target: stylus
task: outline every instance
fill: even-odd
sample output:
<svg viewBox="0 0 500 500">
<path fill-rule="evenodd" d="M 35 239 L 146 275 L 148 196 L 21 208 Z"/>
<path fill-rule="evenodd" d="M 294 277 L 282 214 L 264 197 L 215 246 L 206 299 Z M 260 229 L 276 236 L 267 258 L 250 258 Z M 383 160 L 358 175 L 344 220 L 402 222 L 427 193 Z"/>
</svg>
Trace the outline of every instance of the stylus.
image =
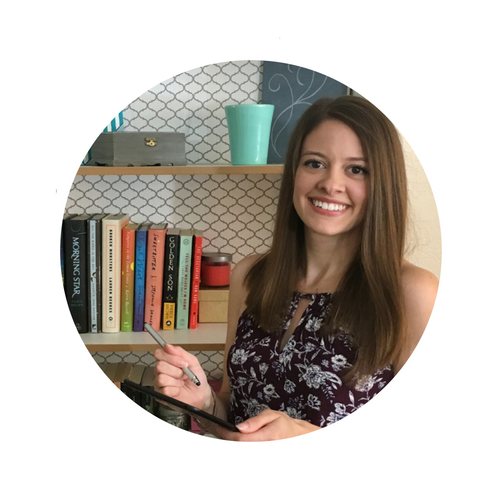
<svg viewBox="0 0 500 500">
<path fill-rule="evenodd" d="M 156 341 L 162 348 L 166 343 L 162 337 L 152 328 L 148 322 L 144 323 L 144 327 L 147 331 Z M 181 368 L 185 374 L 198 386 L 202 385 L 199 380 L 196 376 L 188 367 Z"/>
</svg>

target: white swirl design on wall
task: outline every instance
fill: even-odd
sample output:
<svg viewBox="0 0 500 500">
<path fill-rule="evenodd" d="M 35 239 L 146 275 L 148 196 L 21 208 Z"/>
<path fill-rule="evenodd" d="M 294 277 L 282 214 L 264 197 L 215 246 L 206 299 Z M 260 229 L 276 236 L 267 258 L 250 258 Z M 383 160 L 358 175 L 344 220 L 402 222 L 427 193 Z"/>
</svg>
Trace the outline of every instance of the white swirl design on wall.
<svg viewBox="0 0 500 500">
<path fill-rule="evenodd" d="M 276 116 L 271 129 L 270 143 L 273 150 L 279 157 L 283 157 L 277 149 L 277 142 L 281 135 L 286 129 L 294 117 L 298 108 L 303 108 L 311 105 L 317 95 L 326 84 L 328 77 L 303 68 L 287 65 L 288 74 L 278 73 L 270 78 L 267 86 L 268 90 L 274 93 L 282 90 L 282 86 L 288 90 L 289 104 Z M 294 91 L 297 87 L 290 82 L 297 83 L 301 92 L 299 95 Z M 301 114 L 305 109 L 300 109 Z"/>
</svg>

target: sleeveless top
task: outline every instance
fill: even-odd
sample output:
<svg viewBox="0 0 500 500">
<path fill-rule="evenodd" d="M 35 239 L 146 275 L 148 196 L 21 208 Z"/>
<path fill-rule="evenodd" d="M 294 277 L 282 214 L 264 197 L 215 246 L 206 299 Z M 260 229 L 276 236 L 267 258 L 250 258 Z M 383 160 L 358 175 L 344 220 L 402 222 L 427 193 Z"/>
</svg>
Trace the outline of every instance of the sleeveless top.
<svg viewBox="0 0 500 500">
<path fill-rule="evenodd" d="M 237 424 L 268 409 L 286 412 L 290 417 L 307 421 L 320 427 L 324 427 L 341 419 L 362 406 L 378 393 L 394 376 L 392 364 L 365 378 L 354 387 L 348 387 L 343 382 L 341 374 L 354 360 L 355 351 L 348 334 L 343 333 L 322 337 L 318 333 L 333 298 L 333 293 L 304 294 L 296 292 L 293 297 L 283 330 L 272 334 L 262 329 L 251 316 L 244 312 L 239 319 L 235 340 L 228 353 L 227 368 L 230 385 L 230 409 L 229 420 Z M 291 336 L 284 346 L 280 347 L 287 328 L 295 313 L 300 299 L 309 298 L 310 302 Z"/>
</svg>

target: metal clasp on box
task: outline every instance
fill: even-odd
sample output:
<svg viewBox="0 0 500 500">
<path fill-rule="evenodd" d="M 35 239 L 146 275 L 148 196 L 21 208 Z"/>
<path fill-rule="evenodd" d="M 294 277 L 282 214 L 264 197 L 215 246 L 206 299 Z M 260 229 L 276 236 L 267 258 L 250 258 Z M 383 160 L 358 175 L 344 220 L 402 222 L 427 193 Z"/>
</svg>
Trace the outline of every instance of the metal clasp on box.
<svg viewBox="0 0 500 500">
<path fill-rule="evenodd" d="M 145 145 L 149 147 L 153 147 L 157 145 L 157 139 L 153 137 L 154 138 L 146 138 L 144 139 L 145 143 Z"/>
</svg>

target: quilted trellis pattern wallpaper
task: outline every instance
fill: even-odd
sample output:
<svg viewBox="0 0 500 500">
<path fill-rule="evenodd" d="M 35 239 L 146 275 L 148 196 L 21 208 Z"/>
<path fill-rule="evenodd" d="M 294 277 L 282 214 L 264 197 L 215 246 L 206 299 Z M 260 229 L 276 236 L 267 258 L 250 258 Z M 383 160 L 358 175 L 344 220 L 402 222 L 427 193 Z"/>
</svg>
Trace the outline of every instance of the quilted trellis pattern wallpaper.
<svg viewBox="0 0 500 500">
<path fill-rule="evenodd" d="M 159 84 L 134 101 L 124 111 L 124 125 L 126 130 L 143 131 L 167 131 L 184 133 L 186 137 L 186 160 L 192 164 L 230 164 L 229 142 L 224 109 L 225 105 L 234 104 L 261 103 L 262 95 L 263 63 L 259 61 L 238 61 L 206 66 L 178 75 L 167 81 Z"/>
</svg>

